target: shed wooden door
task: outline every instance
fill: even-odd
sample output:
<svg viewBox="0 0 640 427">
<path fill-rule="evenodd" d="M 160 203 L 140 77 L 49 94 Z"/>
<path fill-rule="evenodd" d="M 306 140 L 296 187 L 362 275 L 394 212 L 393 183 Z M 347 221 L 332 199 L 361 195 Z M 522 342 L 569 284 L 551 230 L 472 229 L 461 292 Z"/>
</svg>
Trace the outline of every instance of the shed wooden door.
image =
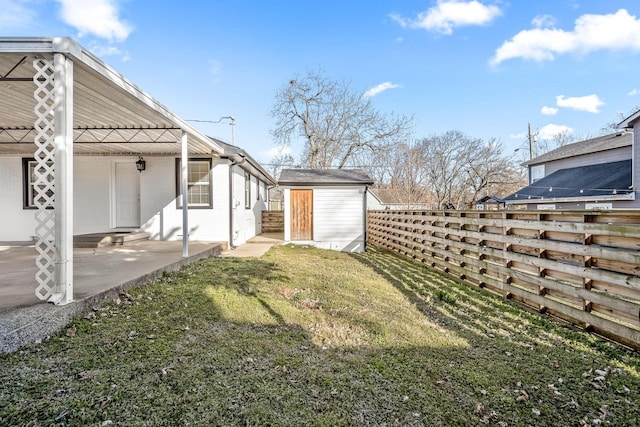
<svg viewBox="0 0 640 427">
<path fill-rule="evenodd" d="M 313 190 L 308 189 L 302 190 L 291 190 L 290 191 L 290 225 L 291 241 L 308 240 L 313 240 Z"/>
</svg>

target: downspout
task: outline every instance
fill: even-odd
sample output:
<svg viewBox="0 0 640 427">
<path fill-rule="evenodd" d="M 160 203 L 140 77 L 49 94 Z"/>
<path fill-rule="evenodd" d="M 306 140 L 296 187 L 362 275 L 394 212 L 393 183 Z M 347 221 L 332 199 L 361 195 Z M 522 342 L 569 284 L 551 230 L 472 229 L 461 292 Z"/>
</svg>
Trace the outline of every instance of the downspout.
<svg viewBox="0 0 640 427">
<path fill-rule="evenodd" d="M 234 231 L 233 233 L 234 225 L 233 217 L 234 205 L 234 197 L 233 174 L 233 167 L 237 165 L 243 164 L 246 160 L 244 156 L 240 156 L 240 159 L 230 157 L 226 158 L 230 161 L 229 166 L 229 248 L 232 249 L 236 248 L 233 243 L 234 239 Z"/>
<path fill-rule="evenodd" d="M 367 201 L 368 187 L 369 186 L 365 185 L 363 198 L 364 222 L 364 251 L 366 252 L 367 248 L 368 234 L 368 220 Z"/>
</svg>

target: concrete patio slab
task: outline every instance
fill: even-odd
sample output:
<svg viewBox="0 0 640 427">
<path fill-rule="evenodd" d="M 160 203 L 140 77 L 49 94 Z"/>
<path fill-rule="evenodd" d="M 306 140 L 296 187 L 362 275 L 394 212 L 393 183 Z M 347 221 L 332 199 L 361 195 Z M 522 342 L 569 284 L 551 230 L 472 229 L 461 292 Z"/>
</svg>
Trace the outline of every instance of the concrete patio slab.
<svg viewBox="0 0 640 427">
<path fill-rule="evenodd" d="M 35 259 L 37 254 L 34 246 L 4 243 L 0 242 L 0 351 L 14 351 L 21 345 L 42 340 L 63 327 L 76 315 L 89 310 L 107 300 L 115 298 L 120 291 L 136 284 L 147 282 L 161 276 L 164 272 L 176 270 L 184 265 L 207 257 L 220 255 L 226 247 L 225 243 L 207 242 L 189 242 L 189 258 L 182 258 L 182 242 L 152 241 L 143 241 L 123 246 L 90 249 L 80 248 L 74 249 L 74 302 L 63 306 L 57 306 L 40 301 L 34 294 L 37 284 L 35 277 L 36 272 Z"/>
<path fill-rule="evenodd" d="M 246 244 L 237 247 L 232 249 L 228 249 L 222 252 L 221 257 L 262 257 L 272 246 L 282 244 L 284 238 L 283 233 L 273 232 L 271 233 L 263 233 L 248 240 Z"/>
</svg>

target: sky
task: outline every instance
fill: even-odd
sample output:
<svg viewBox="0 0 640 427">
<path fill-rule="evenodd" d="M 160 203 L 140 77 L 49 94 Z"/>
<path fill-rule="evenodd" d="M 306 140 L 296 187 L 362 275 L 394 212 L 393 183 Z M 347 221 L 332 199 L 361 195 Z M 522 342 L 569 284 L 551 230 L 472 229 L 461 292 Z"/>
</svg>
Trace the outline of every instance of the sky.
<svg viewBox="0 0 640 427">
<path fill-rule="evenodd" d="M 602 128 L 640 108 L 640 0 L 373 0 L 369 1 L 305 0 L 0 0 L 0 36 L 71 37 L 185 120 L 217 121 L 229 115 L 236 119 L 235 143 L 257 160 L 267 164 L 278 151 L 270 132 L 276 121 L 270 114 L 277 92 L 292 79 L 301 77 L 311 70 L 321 70 L 330 79 L 349 82 L 353 90 L 368 96 L 378 111 L 415 117 L 413 138 L 420 139 L 455 129 L 473 138 L 499 141 L 507 154 L 528 147 L 528 123 L 539 139 L 564 131 L 580 140 L 600 135 Z M 224 118 L 218 123 L 193 122 L 194 126 L 209 135 L 231 142 L 230 120 Z M 293 144 L 291 154 L 296 158 L 301 148 Z"/>
</svg>

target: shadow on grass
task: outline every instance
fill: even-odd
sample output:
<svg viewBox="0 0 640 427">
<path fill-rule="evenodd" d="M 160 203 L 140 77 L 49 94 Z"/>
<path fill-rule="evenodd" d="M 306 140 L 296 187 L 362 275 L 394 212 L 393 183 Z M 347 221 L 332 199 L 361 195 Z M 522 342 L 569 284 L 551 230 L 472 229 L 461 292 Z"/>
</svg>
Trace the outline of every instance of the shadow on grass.
<svg viewBox="0 0 640 427">
<path fill-rule="evenodd" d="M 502 340 L 527 349 L 555 348 L 559 345 L 572 347 L 576 350 L 592 354 L 602 353 L 615 360 L 622 360 L 634 352 L 601 337 L 578 329 L 574 326 L 545 314 L 540 313 L 511 300 L 506 300 L 498 295 L 462 282 L 388 250 L 368 245 L 367 253 L 350 255 L 375 271 L 406 296 L 418 310 L 441 325 L 451 327 L 458 334 L 477 343 L 480 340 Z"/>
</svg>

